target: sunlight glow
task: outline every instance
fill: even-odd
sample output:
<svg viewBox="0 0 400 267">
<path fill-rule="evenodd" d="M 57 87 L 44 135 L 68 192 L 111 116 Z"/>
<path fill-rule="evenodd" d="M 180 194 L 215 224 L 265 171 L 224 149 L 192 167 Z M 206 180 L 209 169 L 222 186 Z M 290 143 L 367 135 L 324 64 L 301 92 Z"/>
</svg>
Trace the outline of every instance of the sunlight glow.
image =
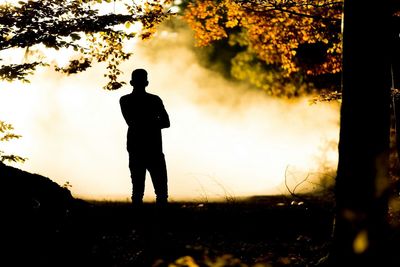
<svg viewBox="0 0 400 267">
<path fill-rule="evenodd" d="M 170 33 L 161 34 L 152 41 L 137 44 L 133 58 L 122 65 L 123 79 L 128 83 L 131 70 L 135 68 L 146 68 L 149 73 L 149 92 L 157 94 L 162 98 L 171 120 L 171 128 L 163 130 L 164 149 L 168 169 L 171 200 L 188 199 L 202 201 L 213 198 L 236 197 L 254 195 L 288 193 L 284 186 L 285 174 L 289 180 L 289 184 L 292 188 L 310 173 L 312 182 L 319 182 L 322 166 L 334 168 L 337 162 L 337 150 L 339 106 L 333 103 L 322 103 L 310 106 L 305 98 L 291 101 L 268 98 L 262 93 L 226 80 L 218 74 L 201 66 L 189 44 L 187 31 Z M 0 82 L 0 119 L 13 124 L 16 133 L 22 135 L 22 139 L 3 144 L 10 152 L 29 158 L 26 163 L 16 165 L 21 169 L 47 176 L 61 185 L 68 181 L 72 186 L 71 190 L 74 196 L 99 199 L 124 200 L 129 199 L 131 187 L 127 153 L 125 147 L 127 127 L 120 112 L 119 97 L 132 91 L 129 86 L 110 92 L 101 89 L 106 81 L 103 76 L 104 66 L 99 64 L 85 72 L 67 77 L 50 69 L 43 69 L 31 78 L 31 84 Z M 69 55 L 47 51 L 45 55 L 63 65 Z M 154 199 L 153 189 L 148 176 L 146 187 L 146 200 Z M 308 182 L 300 190 L 313 190 Z"/>
<path fill-rule="evenodd" d="M 15 5 L 19 3 L 20 2 L 28 2 L 28 0 L 0 0 L 0 5 L 11 4 L 11 5 Z"/>
<path fill-rule="evenodd" d="M 41 46 L 39 49 L 42 54 L 44 55 L 48 62 L 50 62 L 54 64 L 59 67 L 66 67 L 73 56 L 77 54 L 72 48 L 66 49 L 66 48 L 58 50 L 44 47 L 45 46 Z"/>
</svg>

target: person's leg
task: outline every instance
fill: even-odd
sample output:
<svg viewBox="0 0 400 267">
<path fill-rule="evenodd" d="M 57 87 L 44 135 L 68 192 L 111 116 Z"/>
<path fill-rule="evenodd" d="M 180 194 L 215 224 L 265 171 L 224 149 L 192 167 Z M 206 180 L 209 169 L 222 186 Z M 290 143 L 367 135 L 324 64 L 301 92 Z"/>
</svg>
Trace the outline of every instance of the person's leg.
<svg viewBox="0 0 400 267">
<path fill-rule="evenodd" d="M 142 204 L 143 200 L 144 193 L 145 187 L 145 182 L 146 168 L 145 163 L 141 157 L 135 156 L 134 155 L 130 153 L 129 156 L 129 166 L 131 175 L 132 185 L 132 202 L 134 205 L 138 204 Z"/>
<path fill-rule="evenodd" d="M 165 204 L 168 202 L 168 198 L 167 171 L 165 159 L 163 152 L 159 155 L 157 155 L 153 157 L 149 161 L 148 169 L 151 176 L 152 181 L 157 199 L 156 198 L 156 203 L 159 204 Z"/>
</svg>

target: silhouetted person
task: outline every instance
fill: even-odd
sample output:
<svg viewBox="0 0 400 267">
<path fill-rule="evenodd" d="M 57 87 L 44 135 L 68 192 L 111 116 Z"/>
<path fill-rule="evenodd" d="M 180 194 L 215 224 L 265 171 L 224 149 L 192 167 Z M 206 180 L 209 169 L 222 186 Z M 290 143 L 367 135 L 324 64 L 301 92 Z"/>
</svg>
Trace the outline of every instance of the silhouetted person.
<svg viewBox="0 0 400 267">
<path fill-rule="evenodd" d="M 122 113 L 125 120 L 128 125 L 127 142 L 127 148 L 129 155 L 129 166 L 131 174 L 132 184 L 132 201 L 134 205 L 138 205 L 142 204 L 145 186 L 145 180 L 146 170 L 149 171 L 155 191 L 157 204 L 167 204 L 168 198 L 167 175 L 166 165 L 162 147 L 162 140 L 161 129 L 170 127 L 169 117 L 164 107 L 162 100 L 157 96 L 146 92 L 145 89 L 149 84 L 146 70 L 142 69 L 137 69 L 132 72 L 130 84 L 134 87 L 132 93 L 125 95 L 120 98 L 120 104 Z"/>
</svg>

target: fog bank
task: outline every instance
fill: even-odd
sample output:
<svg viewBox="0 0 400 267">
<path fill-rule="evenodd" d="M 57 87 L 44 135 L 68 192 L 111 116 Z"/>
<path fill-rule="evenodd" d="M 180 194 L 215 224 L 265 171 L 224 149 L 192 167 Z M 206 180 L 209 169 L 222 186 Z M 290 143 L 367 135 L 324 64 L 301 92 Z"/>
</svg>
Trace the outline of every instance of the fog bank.
<svg viewBox="0 0 400 267">
<path fill-rule="evenodd" d="M 141 43 L 135 48 L 135 54 L 131 60 L 122 64 L 124 79 L 129 85 L 130 71 L 136 68 L 145 68 L 149 74 L 148 92 L 160 95 L 170 116 L 171 128 L 163 130 L 164 149 L 168 169 L 171 200 L 202 200 L 230 196 L 287 193 L 283 185 L 285 173 L 291 187 L 308 174 L 320 173 L 323 168 L 335 168 L 337 160 L 337 144 L 339 124 L 339 107 L 337 103 L 321 103 L 309 106 L 308 99 L 286 100 L 270 98 L 263 93 L 235 82 L 225 80 L 222 76 L 201 66 L 197 60 L 190 45 L 190 33 L 183 31 L 175 32 L 161 31 L 153 40 Z M 103 75 L 105 68 L 100 64 L 85 72 L 68 77 L 47 69 L 39 70 L 31 79 L 31 84 L 0 82 L 0 119 L 12 123 L 16 133 L 23 135 L 22 139 L 0 144 L 4 149 L 29 158 L 27 162 L 16 166 L 25 170 L 47 176 L 61 185 L 68 181 L 72 185 L 71 192 L 78 197 L 113 200 L 129 199 L 131 187 L 128 165 L 128 155 L 125 148 L 127 127 L 120 112 L 119 97 L 132 91 L 128 85 L 117 91 L 109 92 L 102 89 L 105 82 Z M 154 196 L 150 179 L 147 175 L 146 200 L 152 200 Z M 305 183 L 299 190 L 312 189 L 313 185 Z M 309 179 L 316 179 L 315 174 Z"/>
</svg>

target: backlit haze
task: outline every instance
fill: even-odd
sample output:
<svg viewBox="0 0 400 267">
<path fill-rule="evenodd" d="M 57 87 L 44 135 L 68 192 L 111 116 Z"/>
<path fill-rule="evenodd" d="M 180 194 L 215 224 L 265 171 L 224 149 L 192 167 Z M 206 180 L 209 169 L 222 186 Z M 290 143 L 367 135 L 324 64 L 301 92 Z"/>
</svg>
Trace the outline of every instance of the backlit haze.
<svg viewBox="0 0 400 267">
<path fill-rule="evenodd" d="M 146 91 L 159 95 L 163 100 L 171 121 L 171 128 L 163 130 L 164 149 L 169 177 L 170 200 L 189 200 L 202 201 L 218 198 L 287 193 L 283 183 L 286 175 L 291 189 L 308 175 L 311 182 L 316 182 L 327 168 L 335 169 L 337 161 L 337 151 L 339 108 L 338 103 L 322 103 L 310 105 L 307 98 L 288 100 L 270 98 L 260 91 L 226 80 L 216 72 L 201 67 L 191 49 L 191 35 L 187 30 L 176 32 L 160 30 L 154 40 L 137 43 L 131 60 L 122 64 L 123 78 L 127 83 L 123 88 L 112 92 L 103 90 L 105 66 L 101 63 L 81 74 L 66 76 L 47 68 L 39 69 L 35 75 L 30 77 L 31 84 L 0 82 L 0 119 L 14 125 L 15 133 L 23 135 L 21 139 L 1 143 L 2 150 L 29 158 L 24 164 L 13 164 L 18 168 L 46 176 L 61 185 L 68 182 L 73 186 L 69 189 L 75 197 L 105 200 L 126 200 L 130 198 L 131 187 L 127 152 L 125 148 L 127 127 L 120 112 L 119 97 L 132 91 L 129 85 L 130 73 L 135 67 L 148 69 L 150 84 Z M 154 195 L 149 175 L 147 175 L 145 199 L 153 201 Z M 54 62 L 61 65 L 66 62 L 66 53 L 54 54 Z M 312 190 L 316 185 L 306 182 L 297 190 Z M 15 52 L 11 57 L 23 59 L 24 54 Z"/>
</svg>

